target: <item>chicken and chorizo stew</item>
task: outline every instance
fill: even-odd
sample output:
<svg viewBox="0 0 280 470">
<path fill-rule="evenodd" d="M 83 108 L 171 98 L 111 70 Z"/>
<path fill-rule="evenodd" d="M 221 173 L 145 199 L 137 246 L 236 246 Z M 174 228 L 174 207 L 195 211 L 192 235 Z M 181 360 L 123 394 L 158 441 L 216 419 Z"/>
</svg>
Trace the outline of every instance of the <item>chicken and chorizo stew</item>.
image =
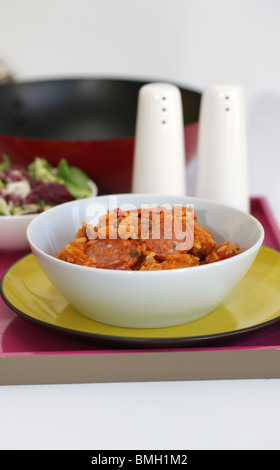
<svg viewBox="0 0 280 470">
<path fill-rule="evenodd" d="M 217 244 L 209 230 L 198 224 L 197 217 L 192 207 L 175 206 L 170 209 L 160 206 L 150 208 L 126 210 L 117 209 L 110 211 L 100 217 L 96 225 L 83 223 L 76 235 L 74 240 L 69 242 L 62 250 L 57 253 L 57 258 L 67 262 L 90 267 L 117 270 L 136 270 L 144 271 L 174 269 L 183 268 L 207 264 L 223 260 L 239 254 L 239 248 L 228 241 Z"/>
</svg>

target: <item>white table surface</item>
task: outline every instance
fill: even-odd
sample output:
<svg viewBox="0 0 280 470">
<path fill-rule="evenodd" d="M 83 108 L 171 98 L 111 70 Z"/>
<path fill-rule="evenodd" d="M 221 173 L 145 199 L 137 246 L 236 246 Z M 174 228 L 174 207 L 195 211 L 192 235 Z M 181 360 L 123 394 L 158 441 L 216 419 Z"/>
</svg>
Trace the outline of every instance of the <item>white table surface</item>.
<svg viewBox="0 0 280 470">
<path fill-rule="evenodd" d="M 0 449 L 17 450 L 55 449 L 64 450 L 76 449 L 93 451 L 111 449 L 118 450 L 139 449 L 149 450 L 254 449 L 280 449 L 279 399 L 280 389 L 280 379 L 267 379 L 265 380 L 243 380 L 129 383 L 104 384 L 8 386 L 0 386 L 0 412 L 1 418 Z"/>
</svg>

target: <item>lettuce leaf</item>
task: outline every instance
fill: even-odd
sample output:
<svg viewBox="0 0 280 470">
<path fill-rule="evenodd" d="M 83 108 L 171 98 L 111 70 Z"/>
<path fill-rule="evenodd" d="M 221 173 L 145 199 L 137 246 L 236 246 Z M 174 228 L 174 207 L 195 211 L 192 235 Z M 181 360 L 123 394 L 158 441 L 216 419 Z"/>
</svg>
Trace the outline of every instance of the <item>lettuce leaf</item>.
<svg viewBox="0 0 280 470">
<path fill-rule="evenodd" d="M 9 167 L 10 167 L 11 163 L 11 161 L 8 155 L 4 154 L 2 156 L 2 163 L 0 163 L 0 171 L 2 171 Z"/>
</svg>

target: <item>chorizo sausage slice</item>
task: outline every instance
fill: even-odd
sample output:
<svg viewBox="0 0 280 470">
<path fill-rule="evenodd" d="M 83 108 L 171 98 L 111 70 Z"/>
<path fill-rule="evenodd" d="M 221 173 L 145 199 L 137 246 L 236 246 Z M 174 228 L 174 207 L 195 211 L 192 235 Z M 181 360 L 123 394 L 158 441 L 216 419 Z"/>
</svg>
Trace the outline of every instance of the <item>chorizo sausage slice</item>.
<svg viewBox="0 0 280 470">
<path fill-rule="evenodd" d="M 84 263 L 98 268 L 111 269 L 121 269 L 123 270 L 130 269 L 138 262 L 141 255 L 141 244 L 136 240 L 129 239 L 125 240 L 119 238 L 115 239 L 97 239 L 92 242 L 85 251 L 85 254 L 89 261 Z"/>
</svg>

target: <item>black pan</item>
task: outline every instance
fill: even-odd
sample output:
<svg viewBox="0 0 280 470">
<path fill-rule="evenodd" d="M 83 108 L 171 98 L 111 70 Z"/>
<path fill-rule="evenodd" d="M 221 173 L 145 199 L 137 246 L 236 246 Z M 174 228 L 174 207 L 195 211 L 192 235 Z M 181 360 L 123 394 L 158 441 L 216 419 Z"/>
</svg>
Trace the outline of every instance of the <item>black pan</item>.
<svg viewBox="0 0 280 470">
<path fill-rule="evenodd" d="M 78 165 L 88 173 L 97 183 L 100 194 L 124 192 L 130 191 L 138 92 L 143 85 L 152 80 L 142 81 L 106 78 L 62 79 L 15 83 L 7 83 L 0 86 L 0 155 L 5 152 L 15 161 L 27 163 L 37 156 L 43 156 L 55 165 L 61 157 L 67 158 L 69 163 Z M 186 145 L 186 158 L 190 160 L 196 147 L 197 127 L 201 95 L 198 91 L 186 89 L 175 83 L 180 89 L 183 107 Z"/>
</svg>

